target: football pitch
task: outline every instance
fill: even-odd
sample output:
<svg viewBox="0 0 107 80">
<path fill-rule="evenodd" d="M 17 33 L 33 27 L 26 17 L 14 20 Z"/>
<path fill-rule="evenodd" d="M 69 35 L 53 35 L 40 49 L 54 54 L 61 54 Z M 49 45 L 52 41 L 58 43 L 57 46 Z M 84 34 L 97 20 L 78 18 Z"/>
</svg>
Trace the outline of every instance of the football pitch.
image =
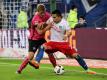
<svg viewBox="0 0 107 80">
<path fill-rule="evenodd" d="M 93 75 L 94 74 L 89 74 L 85 73 L 83 69 L 81 67 L 65 66 L 64 65 L 65 73 L 62 75 L 56 75 L 53 70 L 53 68 L 51 64 L 41 64 L 41 65 L 39 69 L 35 69 L 28 65 L 23 71 L 22 74 L 17 74 L 15 73 L 17 69 L 21 63 L 21 60 L 11 59 L 0 59 L 0 80 L 107 80 L 107 69 L 101 68 L 90 68 L 93 70 L 97 72 L 97 74 Z"/>
</svg>

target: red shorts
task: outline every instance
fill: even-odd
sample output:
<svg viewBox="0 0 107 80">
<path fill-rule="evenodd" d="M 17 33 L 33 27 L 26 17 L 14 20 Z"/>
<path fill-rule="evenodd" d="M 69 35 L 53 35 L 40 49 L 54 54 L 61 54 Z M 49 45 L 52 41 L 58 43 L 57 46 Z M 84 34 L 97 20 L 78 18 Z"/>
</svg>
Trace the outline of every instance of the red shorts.
<svg viewBox="0 0 107 80">
<path fill-rule="evenodd" d="M 52 41 L 44 43 L 44 47 L 45 46 L 49 49 L 46 49 L 46 53 L 48 50 L 48 53 L 53 53 L 59 51 L 65 54 L 66 55 L 70 56 L 75 53 L 77 53 L 76 49 L 72 48 L 69 44 L 68 42 L 57 42 Z"/>
</svg>

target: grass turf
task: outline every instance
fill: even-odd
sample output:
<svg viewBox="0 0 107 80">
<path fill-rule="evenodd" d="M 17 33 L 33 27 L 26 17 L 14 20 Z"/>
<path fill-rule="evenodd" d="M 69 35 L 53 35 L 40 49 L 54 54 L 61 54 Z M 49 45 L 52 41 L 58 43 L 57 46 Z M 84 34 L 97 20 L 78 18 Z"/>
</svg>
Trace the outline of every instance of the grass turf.
<svg viewBox="0 0 107 80">
<path fill-rule="evenodd" d="M 9 59 L 0 59 L 0 80 L 107 80 L 107 69 L 99 69 L 93 68 L 91 69 L 97 72 L 97 74 L 96 75 L 88 74 L 87 75 L 81 67 L 80 67 L 64 66 L 65 72 L 63 75 L 56 75 L 53 70 L 53 68 L 51 64 L 41 64 L 40 69 L 37 69 L 37 70 L 28 65 L 23 71 L 22 74 L 17 74 L 15 73 L 17 69 L 21 63 L 21 60 Z"/>
</svg>

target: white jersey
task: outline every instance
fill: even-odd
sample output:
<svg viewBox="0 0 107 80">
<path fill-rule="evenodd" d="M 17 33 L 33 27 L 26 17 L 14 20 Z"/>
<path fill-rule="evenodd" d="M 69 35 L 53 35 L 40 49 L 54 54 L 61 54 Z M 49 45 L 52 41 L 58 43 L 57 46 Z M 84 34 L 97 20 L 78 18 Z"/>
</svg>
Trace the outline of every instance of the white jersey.
<svg viewBox="0 0 107 80">
<path fill-rule="evenodd" d="M 63 19 L 58 23 L 53 23 L 54 26 L 51 28 L 50 33 L 51 31 L 50 39 L 51 41 L 64 42 L 64 35 L 66 30 L 70 30 L 70 28 L 68 23 L 65 19 L 61 18 Z M 52 22 L 52 18 L 48 19 L 51 20 L 47 22 Z"/>
</svg>

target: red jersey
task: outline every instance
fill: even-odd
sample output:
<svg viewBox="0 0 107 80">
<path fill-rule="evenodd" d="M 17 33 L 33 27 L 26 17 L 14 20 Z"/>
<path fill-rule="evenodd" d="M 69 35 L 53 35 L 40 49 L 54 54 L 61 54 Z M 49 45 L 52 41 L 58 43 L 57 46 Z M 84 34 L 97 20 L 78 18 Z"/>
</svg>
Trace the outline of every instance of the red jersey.
<svg viewBox="0 0 107 80">
<path fill-rule="evenodd" d="M 42 17 L 37 13 L 39 12 L 36 12 L 33 18 L 31 23 L 31 27 L 29 31 L 30 31 L 30 34 L 29 39 L 36 40 L 38 40 L 44 38 L 45 34 L 42 34 L 42 35 L 38 33 L 34 26 L 36 22 L 37 23 L 40 23 L 45 22 L 49 19 L 51 15 L 47 12 L 45 12 L 45 13 Z"/>
</svg>

